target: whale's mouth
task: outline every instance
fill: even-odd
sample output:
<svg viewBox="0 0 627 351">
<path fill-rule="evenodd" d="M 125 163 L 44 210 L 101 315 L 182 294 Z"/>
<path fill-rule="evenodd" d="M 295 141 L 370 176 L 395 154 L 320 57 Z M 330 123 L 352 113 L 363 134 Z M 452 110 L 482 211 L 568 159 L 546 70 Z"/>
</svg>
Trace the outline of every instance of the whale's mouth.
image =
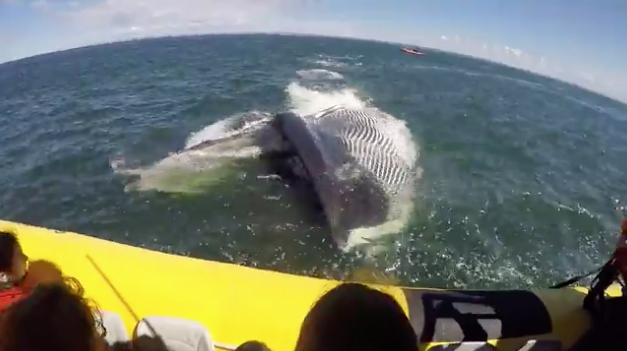
<svg viewBox="0 0 627 351">
<path fill-rule="evenodd" d="M 220 138 L 207 140 L 177 152 L 177 154 L 184 154 L 200 152 L 205 154 L 218 155 L 223 154 L 223 150 L 231 150 L 236 147 L 241 149 L 248 148 L 258 148 L 257 155 L 266 165 L 270 173 L 276 174 L 282 179 L 290 183 L 311 183 L 313 179 L 311 171 L 314 159 L 319 163 L 323 161 L 317 153 L 319 151 L 317 145 L 311 141 L 312 134 L 305 126 L 305 120 L 308 116 L 302 117 L 292 113 L 278 113 L 274 118 L 255 121 L 236 131 Z M 324 171 L 324 165 L 318 163 L 315 175 Z M 248 157 L 248 153 L 241 153 L 243 159 Z M 295 122 L 302 123 L 295 127 L 290 126 Z"/>
<path fill-rule="evenodd" d="M 230 135 L 196 145 L 182 152 L 202 151 L 215 153 L 221 150 L 231 150 L 236 145 L 240 148 L 255 148 L 269 173 L 277 175 L 281 181 L 298 193 L 296 201 L 310 205 L 323 213 L 334 240 L 340 248 L 355 244 L 354 233 L 359 232 L 359 244 L 370 243 L 370 236 L 377 236 L 383 224 L 388 222 L 395 209 L 395 200 L 410 180 L 411 167 L 398 157 L 396 148 L 379 121 L 386 117 L 375 111 L 348 110 L 337 105 L 314 114 L 301 116 L 291 112 L 279 113 L 269 119 L 256 121 Z"/>
</svg>

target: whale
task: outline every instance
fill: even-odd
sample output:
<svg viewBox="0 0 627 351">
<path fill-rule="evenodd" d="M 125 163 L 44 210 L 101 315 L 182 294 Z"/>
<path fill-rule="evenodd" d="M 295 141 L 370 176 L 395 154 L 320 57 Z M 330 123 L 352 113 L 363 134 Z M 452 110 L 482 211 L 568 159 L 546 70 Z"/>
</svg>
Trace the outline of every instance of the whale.
<svg viewBox="0 0 627 351">
<path fill-rule="evenodd" d="M 225 133 L 219 137 L 203 141 L 180 150 L 159 161 L 160 165 L 171 165 L 184 162 L 202 167 L 214 167 L 216 157 L 243 158 L 255 157 L 262 161 L 270 174 L 276 175 L 277 181 L 306 187 L 308 196 L 298 196 L 299 201 L 306 201 L 322 212 L 335 244 L 346 252 L 357 246 L 371 244 L 386 234 L 400 231 L 412 209 L 413 190 L 417 172 L 417 156 L 407 151 L 408 143 L 400 143 L 399 124 L 402 133 L 410 134 L 406 127 L 395 118 L 375 108 L 353 109 L 342 106 L 333 106 L 310 115 L 300 115 L 294 112 L 282 112 L 271 115 L 254 115 L 232 120 Z M 206 155 L 214 155 L 207 162 Z"/>
</svg>

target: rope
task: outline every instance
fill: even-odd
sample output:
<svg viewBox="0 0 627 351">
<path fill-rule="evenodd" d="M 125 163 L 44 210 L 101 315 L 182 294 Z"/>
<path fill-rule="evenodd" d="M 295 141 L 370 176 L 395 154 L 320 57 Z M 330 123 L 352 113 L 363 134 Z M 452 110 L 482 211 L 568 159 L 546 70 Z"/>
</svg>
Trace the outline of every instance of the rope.
<svg viewBox="0 0 627 351">
<path fill-rule="evenodd" d="M 131 315 L 135 319 L 136 323 L 139 323 L 140 319 L 138 316 L 127 302 L 122 296 L 105 274 L 96 263 L 88 254 L 86 257 L 113 291 Z M 230 351 L 235 351 L 237 347 L 232 345 L 217 342 L 212 340 L 214 346 L 219 349 Z M 146 321 L 145 321 L 147 325 L 151 332 L 165 344 L 152 325 Z"/>
<path fill-rule="evenodd" d="M 592 275 L 598 273 L 602 270 L 603 266 L 602 267 L 594 269 L 594 270 L 584 274 L 573 277 L 563 282 L 554 285 L 549 288 L 551 289 L 558 289 L 566 287 L 571 285 L 579 281 Z"/>
</svg>

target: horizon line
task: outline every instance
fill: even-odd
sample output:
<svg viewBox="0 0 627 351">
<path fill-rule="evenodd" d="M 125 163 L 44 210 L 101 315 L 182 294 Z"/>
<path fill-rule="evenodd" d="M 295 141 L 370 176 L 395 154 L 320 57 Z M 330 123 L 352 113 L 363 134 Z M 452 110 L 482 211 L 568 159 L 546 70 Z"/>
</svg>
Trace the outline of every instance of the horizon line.
<svg viewBox="0 0 627 351">
<path fill-rule="evenodd" d="M 409 46 L 416 46 L 429 51 L 444 53 L 491 63 L 530 74 L 581 89 L 587 92 L 603 97 L 621 105 L 627 108 L 627 101 L 617 97 L 610 96 L 605 93 L 594 90 L 591 88 L 553 76 L 492 59 L 478 56 L 472 54 L 446 50 L 426 45 L 405 43 L 401 41 L 361 37 L 356 37 L 348 35 L 335 35 L 282 31 L 273 32 L 257 31 L 251 31 L 249 32 L 227 32 L 199 33 L 163 35 L 150 35 L 97 42 L 88 44 L 44 52 L 0 62 L 0 67 L 18 62 L 45 56 L 102 46 L 148 40 L 154 40 L 170 38 L 186 38 L 195 37 L 218 36 L 259 35 L 291 36 L 300 37 L 313 37 L 361 41 L 394 45 Z"/>
</svg>

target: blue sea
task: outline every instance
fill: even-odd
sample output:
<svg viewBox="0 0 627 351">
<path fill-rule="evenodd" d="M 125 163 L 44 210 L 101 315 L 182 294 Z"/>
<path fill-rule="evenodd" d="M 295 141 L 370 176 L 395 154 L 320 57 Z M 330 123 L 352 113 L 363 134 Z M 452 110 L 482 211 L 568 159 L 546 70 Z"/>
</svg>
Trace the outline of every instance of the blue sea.
<svg viewBox="0 0 627 351">
<path fill-rule="evenodd" d="M 423 57 L 404 54 L 394 44 L 333 38 L 271 35 L 214 35 L 152 39 L 100 45 L 33 57 L 0 65 L 0 218 L 71 231 L 161 251 L 303 275 L 343 279 L 363 276 L 362 271 L 411 286 L 474 288 L 544 287 L 602 264 L 611 252 L 627 190 L 627 105 L 562 82 L 490 62 L 425 48 Z M 209 174 L 191 166 L 184 172 L 159 168 L 159 161 L 180 149 L 224 134 L 223 122 L 247 114 L 269 115 L 285 111 L 312 113 L 336 104 L 358 108 L 373 107 L 395 118 L 410 131 L 410 139 L 398 138 L 418 159 L 420 173 L 416 181 L 411 215 L 400 229 L 388 237 L 388 249 L 373 262 L 355 253 L 338 251 L 319 217 L 305 207 L 307 200 L 293 195 L 282 183 L 255 174 L 255 160 Z M 117 172 L 111 161 L 122 158 L 142 171 L 132 176 Z"/>
</svg>

